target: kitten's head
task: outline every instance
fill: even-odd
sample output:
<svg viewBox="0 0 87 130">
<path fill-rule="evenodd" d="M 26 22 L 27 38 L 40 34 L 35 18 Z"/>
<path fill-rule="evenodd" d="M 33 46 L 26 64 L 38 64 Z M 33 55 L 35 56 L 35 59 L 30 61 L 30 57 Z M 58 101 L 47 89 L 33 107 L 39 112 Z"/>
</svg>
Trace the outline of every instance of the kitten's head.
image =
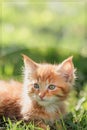
<svg viewBox="0 0 87 130">
<path fill-rule="evenodd" d="M 46 64 L 39 64 L 33 61 L 28 57 L 24 55 L 23 54 L 25 67 L 24 72 L 24 77 L 25 75 L 24 84 L 24 90 L 27 95 L 31 100 L 35 101 L 39 104 L 43 106 L 64 100 L 67 96 L 70 91 L 71 87 L 72 86 L 74 82 L 75 76 L 74 72 L 75 72 L 74 66 L 72 62 L 72 57 L 70 57 L 62 62 L 62 63 L 58 65 Z"/>
</svg>

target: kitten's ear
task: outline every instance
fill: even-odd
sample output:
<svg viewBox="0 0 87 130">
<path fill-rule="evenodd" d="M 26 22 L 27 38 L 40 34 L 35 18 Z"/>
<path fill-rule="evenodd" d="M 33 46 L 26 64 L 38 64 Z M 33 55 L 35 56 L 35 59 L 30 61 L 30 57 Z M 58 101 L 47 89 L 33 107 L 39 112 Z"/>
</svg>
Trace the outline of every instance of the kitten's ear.
<svg viewBox="0 0 87 130">
<path fill-rule="evenodd" d="M 39 65 L 27 56 L 23 54 L 22 54 L 24 62 L 25 68 L 25 69 L 29 69 L 27 71 L 31 70 L 29 71 L 35 71 L 35 70 L 38 66 Z"/>
<path fill-rule="evenodd" d="M 62 62 L 59 66 L 59 69 L 62 75 L 66 80 L 67 81 L 72 80 L 74 77 L 74 73 L 75 71 L 74 66 L 72 60 L 73 56 L 71 57 L 70 57 Z"/>
</svg>

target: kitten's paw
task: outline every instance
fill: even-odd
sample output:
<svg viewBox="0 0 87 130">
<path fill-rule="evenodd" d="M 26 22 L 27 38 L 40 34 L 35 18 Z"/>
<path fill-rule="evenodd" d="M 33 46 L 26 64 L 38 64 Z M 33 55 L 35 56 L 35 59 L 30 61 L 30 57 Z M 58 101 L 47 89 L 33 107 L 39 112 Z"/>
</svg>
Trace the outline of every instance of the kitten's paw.
<svg viewBox="0 0 87 130">
<path fill-rule="evenodd" d="M 41 128 L 43 129 L 41 130 L 50 130 L 50 127 L 43 122 L 44 121 L 39 121 L 37 124 L 38 127 Z"/>
</svg>

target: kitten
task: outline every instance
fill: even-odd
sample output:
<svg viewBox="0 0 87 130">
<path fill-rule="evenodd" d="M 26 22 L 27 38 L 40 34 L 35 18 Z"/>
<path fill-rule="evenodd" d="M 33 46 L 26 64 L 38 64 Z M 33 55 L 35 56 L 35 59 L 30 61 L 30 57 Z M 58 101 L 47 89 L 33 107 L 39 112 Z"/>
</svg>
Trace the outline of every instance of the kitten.
<svg viewBox="0 0 87 130">
<path fill-rule="evenodd" d="M 36 63 L 28 57 L 24 55 L 23 54 L 24 62 L 24 83 L 22 88 L 22 84 L 14 81 L 9 85 L 9 84 L 4 82 L 5 81 L 1 81 L 0 86 L 0 115 L 3 115 L 7 117 L 13 118 L 22 119 L 28 122 L 30 121 L 34 121 L 37 125 L 41 127 L 45 130 L 46 130 L 47 127 L 45 126 L 48 124 L 53 124 L 60 116 L 60 114 L 65 114 L 65 108 L 64 101 L 68 95 L 74 83 L 75 75 L 75 71 L 74 66 L 72 61 L 72 57 L 69 58 L 63 61 L 61 64 L 57 65 L 48 64 L 44 63 L 45 64 L 40 64 Z"/>
<path fill-rule="evenodd" d="M 60 114 L 60 113 L 65 114 L 65 109 L 64 101 L 68 95 L 73 84 L 74 84 L 75 75 L 74 71 L 75 72 L 74 66 L 72 62 L 72 57 L 69 58 L 64 61 L 60 64 L 59 65 L 45 64 L 40 64 L 36 63 L 26 56 L 24 55 L 23 54 L 25 67 L 24 70 L 24 84 L 23 91 L 22 106 L 22 110 L 21 112 L 25 120 L 31 120 L 40 121 L 40 120 L 46 123 L 47 124 L 51 124 L 55 122 L 55 120 L 59 118 Z M 44 124 L 38 124 L 41 125 L 45 128 Z"/>
</svg>

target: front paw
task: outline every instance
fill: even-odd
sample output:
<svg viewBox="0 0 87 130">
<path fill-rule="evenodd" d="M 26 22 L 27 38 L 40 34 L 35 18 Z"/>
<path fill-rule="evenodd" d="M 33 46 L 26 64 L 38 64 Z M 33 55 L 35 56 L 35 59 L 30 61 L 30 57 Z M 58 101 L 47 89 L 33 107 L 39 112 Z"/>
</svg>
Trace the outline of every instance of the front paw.
<svg viewBox="0 0 87 130">
<path fill-rule="evenodd" d="M 37 127 L 38 125 L 38 127 L 43 129 L 40 130 L 50 130 L 50 127 L 47 125 L 42 121 L 38 121 L 36 124 Z"/>
</svg>

